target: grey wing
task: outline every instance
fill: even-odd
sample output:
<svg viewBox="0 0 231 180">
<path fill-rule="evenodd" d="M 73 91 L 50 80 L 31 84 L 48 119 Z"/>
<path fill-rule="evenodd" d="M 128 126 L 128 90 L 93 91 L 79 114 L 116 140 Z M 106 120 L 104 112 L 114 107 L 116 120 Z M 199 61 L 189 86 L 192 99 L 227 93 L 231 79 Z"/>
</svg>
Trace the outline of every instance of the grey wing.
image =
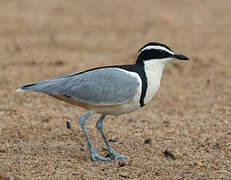
<svg viewBox="0 0 231 180">
<path fill-rule="evenodd" d="M 134 97 L 137 92 L 139 86 L 139 82 L 137 78 L 133 76 L 118 68 L 106 67 L 108 68 L 101 68 L 93 70 L 82 72 L 75 74 L 66 75 L 55 78 L 45 80 L 25 85 L 21 88 L 24 90 L 29 90 L 41 92 L 49 94 L 58 95 L 69 97 L 77 101 L 94 105 L 113 105 L 120 104 L 129 100 Z"/>
</svg>

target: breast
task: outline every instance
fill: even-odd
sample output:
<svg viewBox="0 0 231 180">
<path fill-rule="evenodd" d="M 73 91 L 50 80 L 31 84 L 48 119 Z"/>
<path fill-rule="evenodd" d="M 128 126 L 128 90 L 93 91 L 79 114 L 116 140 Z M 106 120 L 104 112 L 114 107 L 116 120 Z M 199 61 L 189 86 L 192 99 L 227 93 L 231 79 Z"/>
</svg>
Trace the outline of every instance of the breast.
<svg viewBox="0 0 231 180">
<path fill-rule="evenodd" d="M 157 76 L 153 73 L 148 71 L 146 72 L 147 78 L 147 89 L 146 94 L 144 99 L 144 103 L 146 104 L 150 101 L 151 101 L 153 97 L 154 97 L 158 90 L 160 86 L 160 77 Z"/>
<path fill-rule="evenodd" d="M 144 103 L 146 104 L 153 99 L 153 98 L 156 94 L 160 86 L 160 83 L 163 70 L 163 66 L 158 64 L 152 63 L 148 63 L 150 64 L 146 64 L 145 69 L 145 71 L 147 79 L 147 87 L 146 94 L 144 99 Z"/>
</svg>

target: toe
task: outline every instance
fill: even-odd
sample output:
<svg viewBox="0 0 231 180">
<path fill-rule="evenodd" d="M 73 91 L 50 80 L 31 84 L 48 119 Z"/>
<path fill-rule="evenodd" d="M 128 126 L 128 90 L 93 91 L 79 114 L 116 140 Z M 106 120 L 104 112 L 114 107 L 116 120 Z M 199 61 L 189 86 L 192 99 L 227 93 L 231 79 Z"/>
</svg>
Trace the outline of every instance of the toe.
<svg viewBox="0 0 231 180">
<path fill-rule="evenodd" d="M 92 154 L 92 161 L 100 160 L 103 161 L 111 161 L 111 158 L 105 158 L 101 156 L 94 152 Z"/>
<path fill-rule="evenodd" d="M 128 158 L 128 156 L 117 153 L 113 151 L 111 151 L 109 155 L 110 158 L 113 159 L 117 159 Z"/>
</svg>

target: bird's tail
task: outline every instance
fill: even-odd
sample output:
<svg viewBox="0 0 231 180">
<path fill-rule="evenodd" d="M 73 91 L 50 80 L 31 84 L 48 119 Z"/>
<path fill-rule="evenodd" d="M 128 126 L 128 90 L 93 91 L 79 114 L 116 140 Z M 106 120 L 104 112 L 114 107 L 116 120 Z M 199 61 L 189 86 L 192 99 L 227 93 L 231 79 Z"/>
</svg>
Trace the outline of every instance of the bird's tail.
<svg viewBox="0 0 231 180">
<path fill-rule="evenodd" d="M 49 94 L 56 94 L 64 90 L 66 86 L 65 87 L 66 81 L 72 80 L 71 78 L 68 80 L 69 76 L 68 75 L 64 75 L 59 77 L 47 79 L 35 82 L 28 83 L 21 86 L 16 92 L 31 91 L 39 92 Z"/>
<path fill-rule="evenodd" d="M 33 91 L 34 89 L 33 85 L 34 86 L 38 83 L 34 82 L 32 83 L 30 83 L 22 85 L 21 88 L 17 89 L 16 92 L 20 92 L 29 91 Z"/>
</svg>

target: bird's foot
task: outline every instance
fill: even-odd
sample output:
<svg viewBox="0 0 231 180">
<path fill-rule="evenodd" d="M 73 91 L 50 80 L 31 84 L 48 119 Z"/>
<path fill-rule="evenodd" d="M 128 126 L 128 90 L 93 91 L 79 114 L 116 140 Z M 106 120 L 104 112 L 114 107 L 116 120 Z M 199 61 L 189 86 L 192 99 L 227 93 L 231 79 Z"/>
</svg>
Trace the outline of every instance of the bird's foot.
<svg viewBox="0 0 231 180">
<path fill-rule="evenodd" d="M 110 157 L 112 159 L 119 159 L 128 158 L 128 156 L 117 153 L 115 151 L 111 150 L 110 150 L 109 154 L 105 157 Z"/>
<path fill-rule="evenodd" d="M 111 161 L 111 158 L 105 158 L 99 155 L 93 150 L 91 152 L 91 157 L 92 161 L 100 160 L 103 161 Z"/>
</svg>

